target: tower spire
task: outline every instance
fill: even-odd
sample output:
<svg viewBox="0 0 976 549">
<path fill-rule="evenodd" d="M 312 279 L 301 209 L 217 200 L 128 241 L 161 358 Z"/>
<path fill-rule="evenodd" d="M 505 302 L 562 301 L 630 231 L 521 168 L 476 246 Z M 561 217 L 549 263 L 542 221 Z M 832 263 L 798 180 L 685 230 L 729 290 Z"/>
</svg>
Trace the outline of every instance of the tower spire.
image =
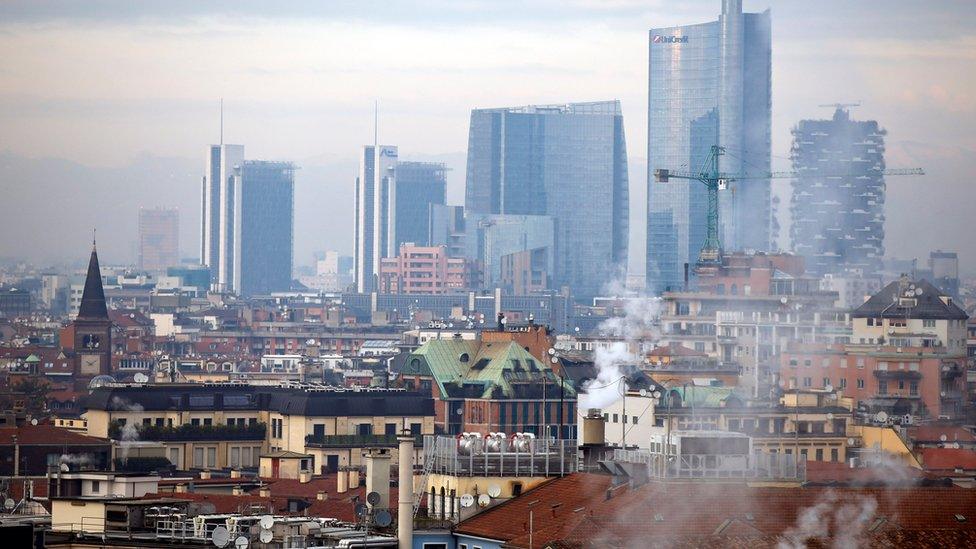
<svg viewBox="0 0 976 549">
<path fill-rule="evenodd" d="M 378 100 L 374 99 L 374 152 L 378 144 Z M 375 151 L 374 154 L 378 154 Z"/>
<path fill-rule="evenodd" d="M 220 131 L 219 140 L 221 147 L 223 144 L 223 136 L 224 116 L 224 112 L 223 97 L 220 100 Z"/>
</svg>

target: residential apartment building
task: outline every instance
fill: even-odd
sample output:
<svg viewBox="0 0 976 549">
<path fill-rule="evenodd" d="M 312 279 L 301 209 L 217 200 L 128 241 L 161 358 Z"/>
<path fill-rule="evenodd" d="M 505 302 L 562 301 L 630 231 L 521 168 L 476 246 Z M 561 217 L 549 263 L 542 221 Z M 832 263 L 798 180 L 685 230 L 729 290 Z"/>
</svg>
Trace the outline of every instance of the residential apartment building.
<svg viewBox="0 0 976 549">
<path fill-rule="evenodd" d="M 314 471 L 334 471 L 340 466 L 361 465 L 361 449 L 368 446 L 396 447 L 396 433 L 406 429 L 418 435 L 434 433 L 434 405 L 429 397 L 400 390 L 336 390 L 321 386 L 292 384 L 288 387 L 270 385 L 222 384 L 182 384 L 165 383 L 145 386 L 105 386 L 94 389 L 86 399 L 88 435 L 115 439 L 124 450 L 127 441 L 142 440 L 161 442 L 165 448 L 165 455 L 178 470 L 240 468 L 257 468 L 262 453 L 284 451 L 313 455 Z"/>
<path fill-rule="evenodd" d="M 866 273 L 875 273 L 881 270 L 884 248 L 885 158 L 884 131 L 876 121 L 854 121 L 846 109 L 838 106 L 831 120 L 803 120 L 793 129 L 792 168 L 800 177 L 793 179 L 791 205 L 792 224 L 790 233 L 792 249 L 806 258 L 809 269 L 815 274 L 838 273 L 848 269 L 858 269 Z"/>
<path fill-rule="evenodd" d="M 480 272 L 475 262 L 464 258 L 453 258 L 448 256 L 446 246 L 418 246 L 412 243 L 405 243 L 400 246 L 399 253 L 396 257 L 382 259 L 379 291 L 384 293 L 405 294 L 439 294 L 466 291 L 480 286 Z"/>
<path fill-rule="evenodd" d="M 908 415 L 935 418 L 958 418 L 971 406 L 967 383 L 967 315 L 953 300 L 926 281 L 911 281 L 904 277 L 889 284 L 853 312 L 851 343 L 846 345 L 793 345 L 783 354 L 780 366 L 780 377 L 787 387 L 813 388 L 836 387 L 871 411 L 882 411 L 898 416 Z"/>
</svg>

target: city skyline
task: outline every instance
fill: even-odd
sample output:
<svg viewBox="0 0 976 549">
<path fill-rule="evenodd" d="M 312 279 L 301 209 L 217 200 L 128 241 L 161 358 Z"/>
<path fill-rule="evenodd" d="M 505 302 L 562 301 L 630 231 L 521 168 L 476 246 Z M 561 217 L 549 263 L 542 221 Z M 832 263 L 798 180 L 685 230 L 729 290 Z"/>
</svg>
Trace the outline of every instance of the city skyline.
<svg viewBox="0 0 976 549">
<path fill-rule="evenodd" d="M 310 39 L 311 29 L 353 20 L 343 36 L 361 39 L 380 29 L 398 31 L 387 39 L 427 37 L 421 47 L 428 47 L 454 25 L 476 30 L 450 55 L 438 52 L 430 60 L 395 69 L 415 91 L 404 93 L 374 85 L 352 87 L 368 98 L 335 98 L 322 92 L 320 75 L 333 74 L 358 82 L 363 71 L 333 66 L 326 42 L 296 63 L 272 73 L 260 68 L 274 62 L 274 52 L 219 69 L 247 80 L 246 93 L 210 89 L 204 94 L 195 70 L 174 72 L 172 54 L 164 54 L 153 67 L 176 84 L 147 95 L 132 78 L 114 91 L 52 64 L 75 53 L 32 59 L 30 53 L 3 62 L 6 86 L 0 93 L 0 110 L 8 121 L 0 132 L 0 148 L 18 170 L 4 174 L 31 181 L 37 170 L 63 168 L 43 159 L 57 157 L 83 162 L 83 171 L 97 181 L 109 172 L 142 160 L 157 164 L 183 188 L 195 184 L 174 169 L 192 160 L 199 167 L 199 144 L 217 140 L 219 95 L 226 97 L 226 141 L 244 143 L 261 158 L 291 158 L 304 168 L 296 180 L 296 196 L 320 200 L 348 181 L 357 143 L 372 138 L 371 95 L 380 99 L 380 135 L 383 142 L 397 142 L 418 161 L 459 154 L 448 175 L 448 203 L 457 203 L 467 122 L 471 108 L 619 96 L 630 136 L 631 203 L 643 204 L 642 152 L 647 144 L 645 130 L 647 29 L 712 20 L 721 2 L 707 1 L 675 9 L 622 2 L 609 7 L 578 4 L 547 21 L 545 4 L 533 6 L 520 23 L 504 25 L 500 12 L 490 9 L 476 25 L 461 7 L 445 11 L 429 29 L 418 24 L 425 9 L 403 18 L 408 9 L 396 8 L 368 23 L 356 9 L 344 14 L 312 9 L 308 21 L 300 23 L 296 15 L 310 6 L 287 7 L 279 14 L 243 7 L 218 25 L 209 10 L 182 6 L 167 14 L 116 5 L 113 15 L 97 16 L 5 5 L 3 45 L 46 44 L 56 48 L 70 34 L 64 27 L 79 18 L 89 24 L 79 47 L 105 53 L 126 67 L 154 49 L 180 40 L 184 47 L 228 47 L 247 36 L 260 44 L 271 24 L 297 25 L 298 32 L 276 47 L 286 49 Z M 976 145 L 966 130 L 976 111 L 967 90 L 969 76 L 957 68 L 973 57 L 972 33 L 959 22 L 965 4 L 953 4 L 936 13 L 906 2 L 889 4 L 883 13 L 863 7 L 827 3 L 818 12 L 797 2 L 773 4 L 773 167 L 784 167 L 792 126 L 800 120 L 825 116 L 820 103 L 861 99 L 858 117 L 877 120 L 889 130 L 889 167 L 923 165 L 931 175 L 923 181 L 891 181 L 889 191 L 890 255 L 922 257 L 945 234 L 959 234 L 964 225 L 958 212 L 972 196 L 961 179 L 976 163 Z M 296 263 L 306 264 L 316 249 L 336 249 L 351 254 L 351 215 L 339 210 L 331 221 L 310 217 L 306 199 L 296 201 Z M 513 68 L 480 53 L 477 44 L 493 31 L 527 46 L 538 43 L 531 30 L 577 31 L 572 42 L 546 39 L 547 49 L 530 47 Z M 954 198 L 941 207 L 941 224 L 912 231 L 907 222 L 914 190 L 920 184 L 943 187 Z M 186 250 L 194 250 L 197 199 L 156 195 L 142 182 L 136 206 L 178 206 L 184 213 L 182 240 Z M 134 214 L 127 220 L 100 222 L 106 261 L 136 260 L 130 243 L 116 227 L 135 227 Z M 4 255 L 38 258 L 43 250 L 58 249 L 57 240 L 19 228 L 10 220 L 12 243 Z M 630 268 L 637 273 L 644 245 L 640 208 L 631 208 Z M 24 88 L 27 66 L 41 80 L 57 73 L 64 83 L 41 96 Z M 441 89 L 462 90 L 456 67 L 463 64 L 474 85 L 493 92 L 464 93 L 446 101 Z M 951 237 L 945 246 L 959 250 L 964 270 L 973 270 L 972 243 Z M 139 33 L 139 47 L 128 53 L 111 49 L 119 33 Z M 87 230 L 95 221 L 75 215 L 64 226 Z M 338 130 L 312 138 L 306 120 Z M 585 77 L 588 86 L 584 94 L 566 94 L 564 88 Z M 938 36 L 918 37 L 914 25 L 941 28 Z M 528 72 L 538 77 L 509 87 L 511 77 Z M 764 11 L 770 3 L 744 2 L 745 11 Z M 822 54 L 851 61 L 842 67 L 819 58 Z M 827 33 L 814 23 L 828 18 L 837 30 Z M 50 131 L 55 124 L 72 123 L 72 131 Z M 121 114 L 143 123 L 119 126 Z M 29 200 L 37 200 L 28 188 L 15 190 Z M 60 114 L 56 119 L 43 115 L 45 105 Z M 318 100 L 296 90 L 315 89 Z M 281 86 L 287 82 L 309 84 L 305 88 Z M 264 127 L 278 128 L 273 142 Z M 171 117 L 146 116 L 164 109 Z M 41 142 L 35 136 L 41 130 L 51 137 Z M 80 138 L 98 128 L 97 139 Z M 413 59 L 410 49 L 397 57 Z M 578 49 L 592 53 L 568 57 Z M 843 81 L 842 91 L 829 83 Z M 110 67 L 96 64 L 96 73 Z"/>
</svg>

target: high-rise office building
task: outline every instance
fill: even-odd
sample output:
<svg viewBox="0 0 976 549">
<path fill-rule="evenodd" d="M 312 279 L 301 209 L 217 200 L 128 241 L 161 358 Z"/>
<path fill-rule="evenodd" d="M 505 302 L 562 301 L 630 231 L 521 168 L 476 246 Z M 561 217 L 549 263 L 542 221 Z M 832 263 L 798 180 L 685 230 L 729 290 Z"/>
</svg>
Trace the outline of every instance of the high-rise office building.
<svg viewBox="0 0 976 549">
<path fill-rule="evenodd" d="M 394 240 L 397 250 L 403 243 L 413 243 L 419 246 L 429 246 L 428 236 L 430 205 L 444 205 L 446 193 L 445 165 L 441 163 L 405 161 L 400 161 L 397 165 L 395 175 L 395 191 Z"/>
<path fill-rule="evenodd" d="M 803 120 L 792 130 L 793 142 L 791 152 L 792 168 L 802 176 L 792 181 L 791 213 L 792 223 L 790 231 L 792 250 L 806 258 L 807 269 L 813 274 L 840 273 L 856 269 L 866 274 L 880 272 L 883 256 L 885 187 L 884 132 L 875 121 L 854 121 L 843 107 L 838 107 L 830 120 Z"/>
<path fill-rule="evenodd" d="M 732 189 L 719 192 L 720 238 L 724 249 L 768 249 L 770 244 L 771 216 L 769 179 L 752 178 L 769 171 L 771 130 L 771 38 L 769 10 L 762 13 L 742 13 L 741 0 L 722 0 L 722 12 L 717 21 L 692 25 L 651 29 L 649 35 L 648 178 L 648 204 L 646 270 L 648 292 L 681 287 L 685 263 L 694 264 L 706 236 L 707 191 L 698 181 L 674 179 L 657 183 L 652 176 L 656 169 L 698 172 L 714 144 L 727 148 L 719 163 L 720 171 L 747 175 L 751 178 L 732 183 Z"/>
<path fill-rule="evenodd" d="M 139 208 L 139 268 L 150 271 L 160 271 L 179 264 L 179 209 L 159 208 L 149 209 Z"/>
<path fill-rule="evenodd" d="M 223 144 L 207 146 L 206 170 L 202 180 L 201 217 L 201 264 L 209 267 L 213 281 L 222 290 L 227 289 L 232 285 L 233 249 L 231 242 L 234 224 L 234 209 L 233 184 L 234 170 L 244 162 L 244 146 Z"/>
<path fill-rule="evenodd" d="M 619 101 L 474 110 L 471 115 L 467 162 L 465 211 L 469 214 L 539 215 L 552 217 L 555 234 L 553 282 L 556 286 L 569 285 L 577 298 L 586 298 L 599 294 L 604 285 L 626 265 L 628 234 L 628 182 L 625 138 Z"/>
<path fill-rule="evenodd" d="M 373 291 L 377 288 L 382 257 L 394 257 L 397 253 L 389 221 L 396 214 L 390 210 L 395 203 L 391 194 L 394 189 L 395 172 L 398 159 L 397 146 L 364 146 L 361 154 L 359 175 L 356 182 L 355 257 L 355 278 L 357 291 L 365 293 Z"/>
<path fill-rule="evenodd" d="M 247 160 L 235 170 L 233 179 L 234 215 L 233 235 L 230 242 L 233 247 L 233 264 L 231 274 L 231 290 L 245 296 L 288 290 L 291 286 L 293 261 L 294 214 L 294 165 L 286 162 L 252 161 Z"/>
</svg>

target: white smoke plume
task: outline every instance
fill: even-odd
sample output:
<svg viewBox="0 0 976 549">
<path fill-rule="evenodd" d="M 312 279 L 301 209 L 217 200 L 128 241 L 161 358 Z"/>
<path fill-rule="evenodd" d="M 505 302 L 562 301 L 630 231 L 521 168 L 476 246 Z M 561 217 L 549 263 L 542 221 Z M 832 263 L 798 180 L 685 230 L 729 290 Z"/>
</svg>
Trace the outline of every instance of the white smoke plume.
<svg viewBox="0 0 976 549">
<path fill-rule="evenodd" d="M 660 337 L 659 319 L 661 307 L 661 298 L 630 297 L 625 299 L 623 307 L 624 315 L 610 318 L 601 323 L 598 329 L 600 335 L 621 341 L 613 341 L 608 347 L 598 347 L 594 354 L 594 364 L 597 370 L 597 378 L 582 385 L 585 393 L 580 395 L 580 409 L 602 408 L 612 404 L 622 397 L 624 387 L 620 381 L 624 373 L 622 366 L 637 364 L 642 360 L 640 354 L 647 350 L 645 346 L 649 344 L 656 344 Z M 623 284 L 618 281 L 613 281 L 606 286 L 611 295 L 620 295 L 615 289 L 623 293 Z"/>
<path fill-rule="evenodd" d="M 597 378 L 586 382 L 583 386 L 585 393 L 580 395 L 580 409 L 603 408 L 612 404 L 622 396 L 622 386 L 620 380 L 622 373 L 621 366 L 635 362 L 635 358 L 625 342 L 615 342 L 607 348 L 596 348 L 594 362 L 597 368 Z"/>
<path fill-rule="evenodd" d="M 801 511 L 797 518 L 797 523 L 783 533 L 783 537 L 777 545 L 777 549 L 804 549 L 809 546 L 809 542 L 816 540 L 818 545 L 823 545 L 828 539 L 834 549 L 854 549 L 860 546 L 869 524 L 875 517 L 878 505 L 874 497 L 857 496 L 849 501 L 842 501 L 834 490 L 828 490 L 821 496 L 816 504 Z"/>
<path fill-rule="evenodd" d="M 132 443 L 139 440 L 139 434 L 135 423 L 131 421 L 127 421 L 121 429 L 119 445 L 120 457 L 123 461 L 127 460 L 129 451 Z M 139 404 L 132 404 L 125 400 L 114 396 L 111 402 L 113 409 L 134 412 L 141 412 L 145 409 Z"/>
</svg>

